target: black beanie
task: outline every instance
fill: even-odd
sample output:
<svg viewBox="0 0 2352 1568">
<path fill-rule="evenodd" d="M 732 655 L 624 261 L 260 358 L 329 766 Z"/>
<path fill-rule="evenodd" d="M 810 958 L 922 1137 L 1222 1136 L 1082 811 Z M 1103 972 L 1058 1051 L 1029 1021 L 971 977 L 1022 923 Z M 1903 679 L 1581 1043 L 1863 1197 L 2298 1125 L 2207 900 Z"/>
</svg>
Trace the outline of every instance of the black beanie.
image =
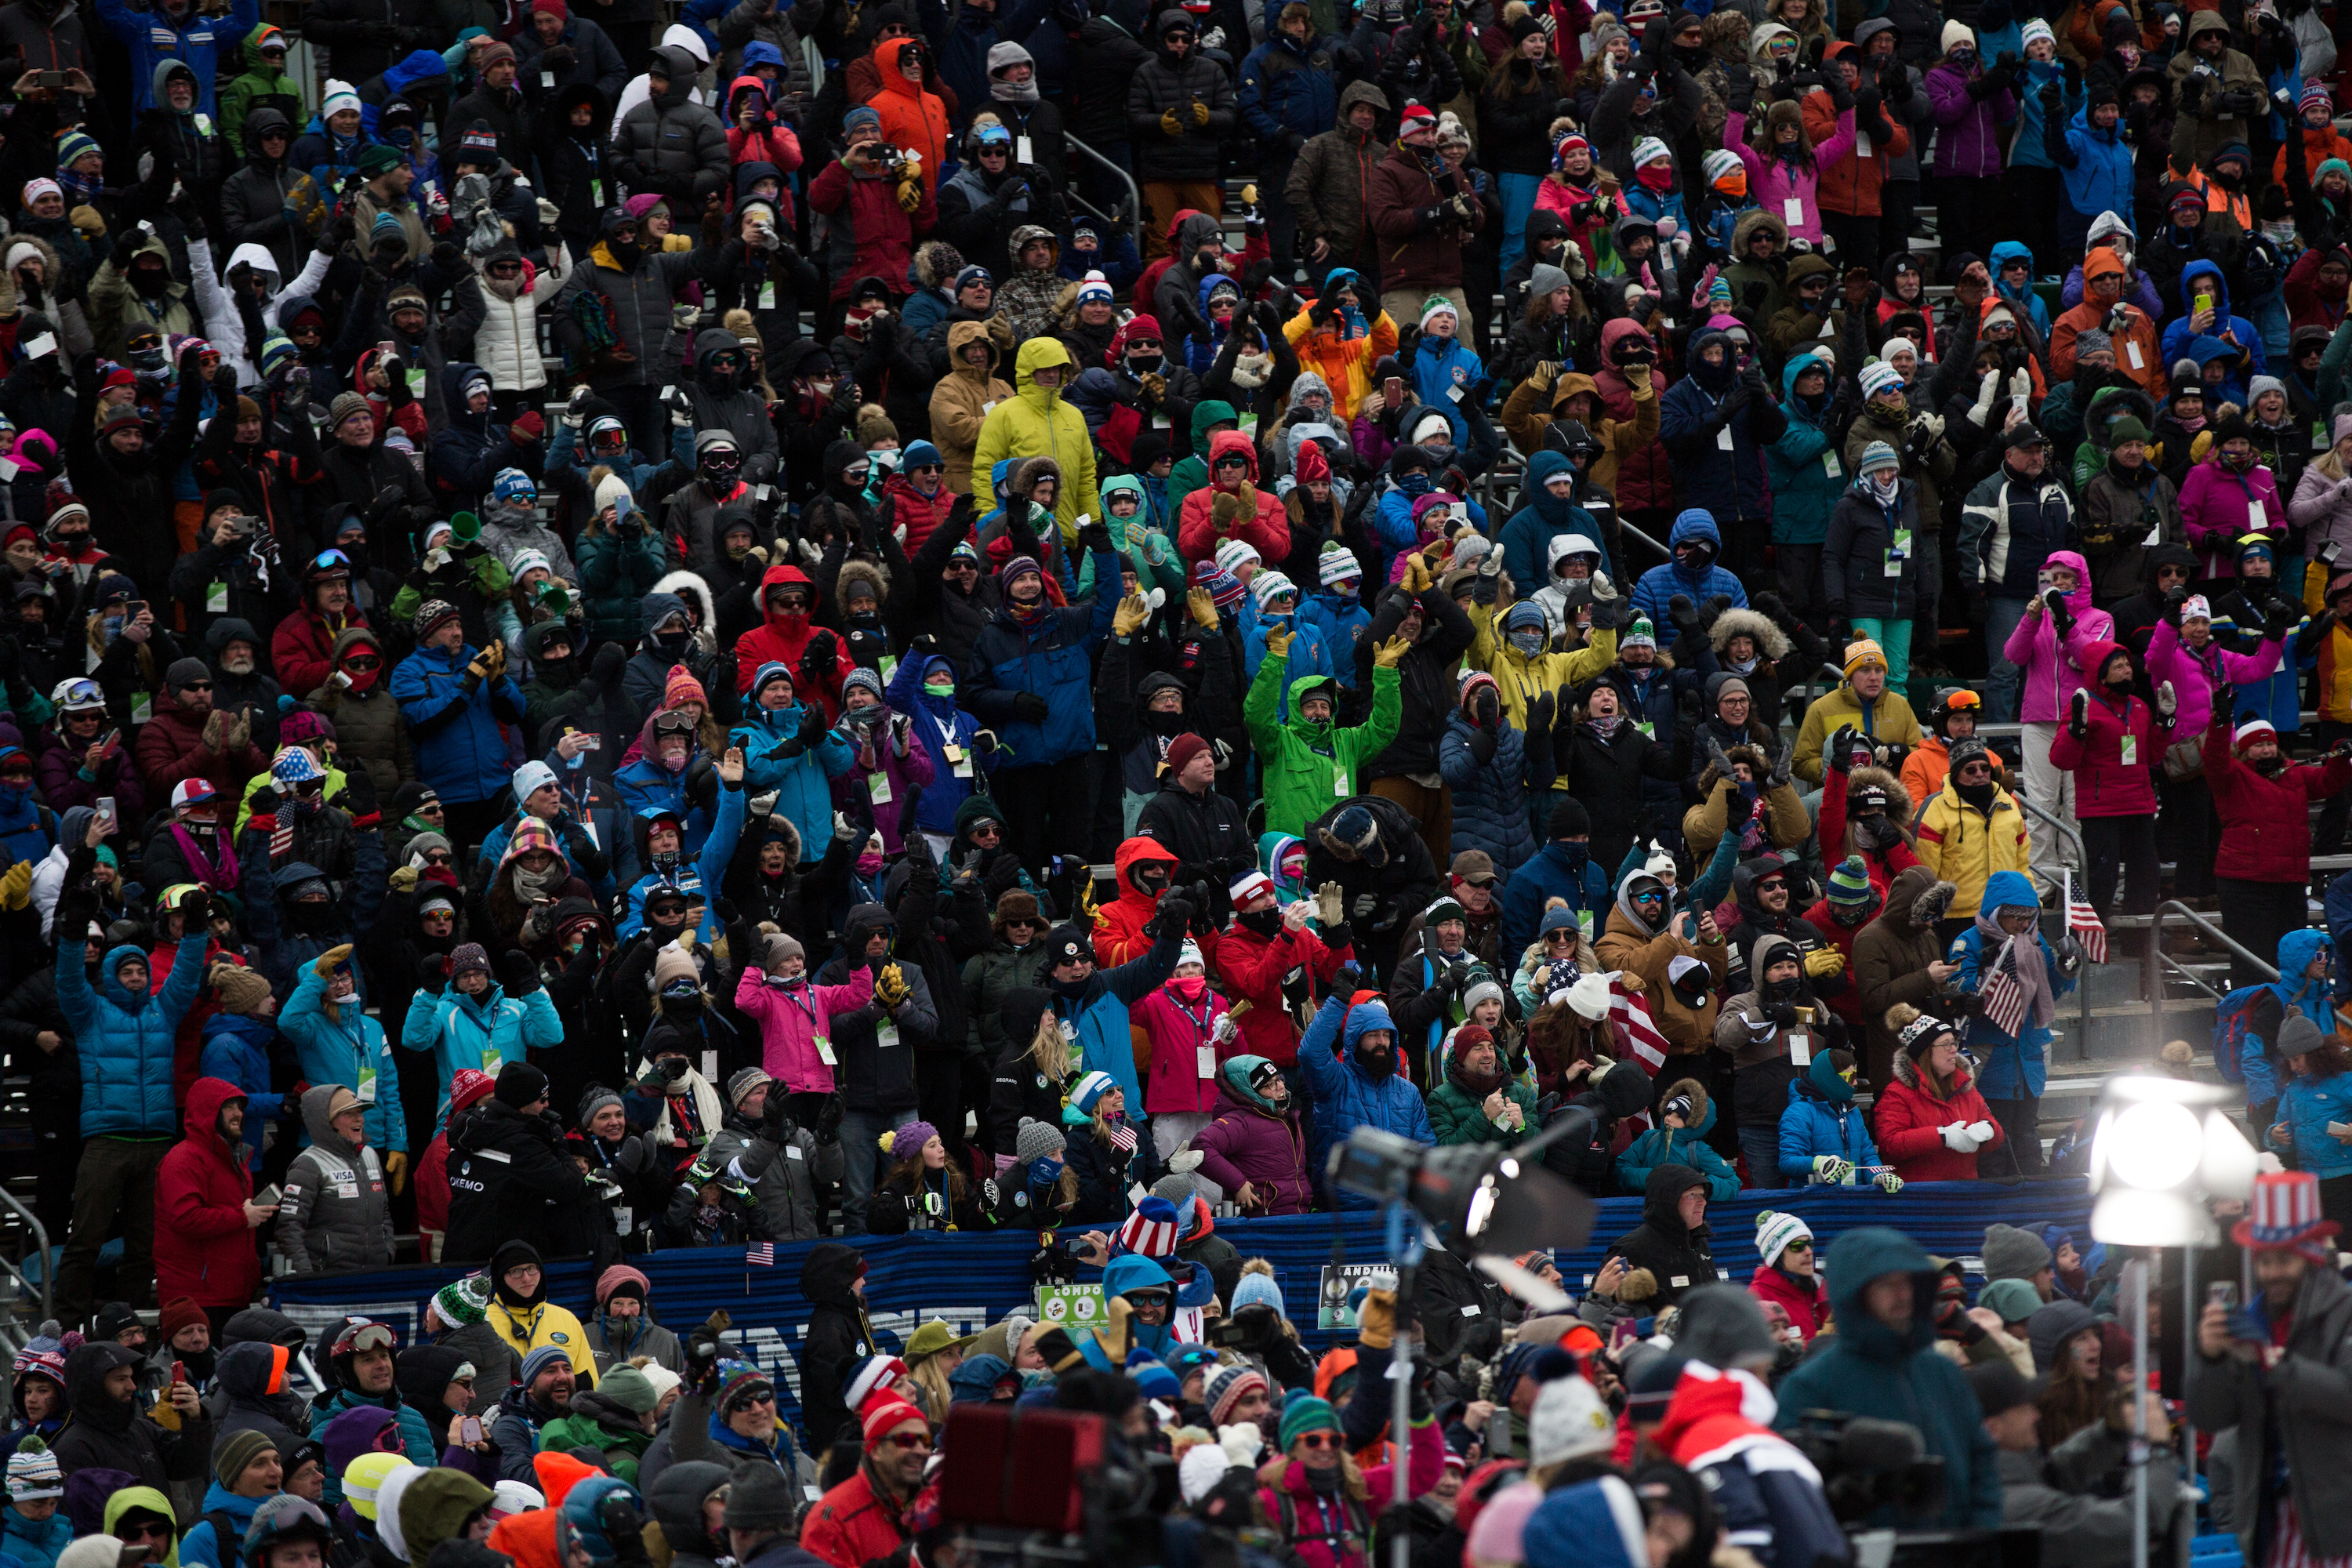
<svg viewBox="0 0 2352 1568">
<path fill-rule="evenodd" d="M 498 1072 L 493 1095 L 495 1099 L 512 1109 L 519 1110 L 546 1098 L 549 1092 L 549 1079 L 543 1071 L 525 1061 L 506 1062 Z"/>
<path fill-rule="evenodd" d="M 1580 802 L 1573 798 L 1564 798 L 1555 806 L 1549 820 L 1549 836 L 1553 841 L 1578 836 L 1589 836 L 1591 830 L 1589 811 Z"/>
</svg>

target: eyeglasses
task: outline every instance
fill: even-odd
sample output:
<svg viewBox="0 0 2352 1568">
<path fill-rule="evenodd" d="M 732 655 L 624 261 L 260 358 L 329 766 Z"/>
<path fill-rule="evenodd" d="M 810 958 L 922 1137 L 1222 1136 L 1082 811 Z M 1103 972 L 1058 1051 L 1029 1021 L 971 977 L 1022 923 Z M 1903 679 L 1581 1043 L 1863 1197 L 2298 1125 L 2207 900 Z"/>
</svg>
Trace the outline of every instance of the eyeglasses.
<svg viewBox="0 0 2352 1568">
<path fill-rule="evenodd" d="M 1000 837 L 1002 833 L 1001 825 L 992 822 L 984 822 L 972 825 L 968 830 L 968 836 L 975 839 L 994 839 Z"/>
</svg>

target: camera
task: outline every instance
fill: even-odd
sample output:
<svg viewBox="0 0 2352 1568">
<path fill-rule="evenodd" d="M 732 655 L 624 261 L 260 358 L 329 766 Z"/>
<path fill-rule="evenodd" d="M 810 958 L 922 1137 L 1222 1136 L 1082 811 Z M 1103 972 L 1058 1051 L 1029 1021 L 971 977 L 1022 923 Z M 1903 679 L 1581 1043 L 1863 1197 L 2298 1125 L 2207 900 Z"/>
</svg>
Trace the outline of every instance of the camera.
<svg viewBox="0 0 2352 1568">
<path fill-rule="evenodd" d="M 1801 1426 L 1791 1438 L 1821 1473 L 1824 1495 L 1841 1525 L 1851 1525 L 1886 1507 L 1916 1518 L 1935 1514 L 1942 1508 L 1945 1487 L 1944 1459 L 1927 1454 L 1920 1429 L 1910 1424 L 1856 1416 L 1839 1411 L 1808 1410 L 1801 1413 Z"/>
</svg>

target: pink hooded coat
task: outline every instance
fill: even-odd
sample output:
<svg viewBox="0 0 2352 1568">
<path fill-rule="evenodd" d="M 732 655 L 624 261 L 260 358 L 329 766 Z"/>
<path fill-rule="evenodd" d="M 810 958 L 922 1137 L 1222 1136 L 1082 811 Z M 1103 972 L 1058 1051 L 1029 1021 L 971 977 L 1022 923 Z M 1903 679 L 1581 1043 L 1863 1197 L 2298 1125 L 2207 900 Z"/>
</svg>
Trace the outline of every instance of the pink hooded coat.
<svg viewBox="0 0 2352 1568">
<path fill-rule="evenodd" d="M 2066 600 L 2074 620 L 2062 651 L 2053 621 L 2047 614 L 2021 618 L 2004 644 L 2003 657 L 2024 671 L 2020 716 L 2027 723 L 2060 722 L 2063 720 L 2074 691 L 2084 683 L 2079 665 L 2084 648 L 2092 643 L 2116 640 L 2112 616 L 2094 607 L 2090 574 L 2084 557 L 2073 551 L 2054 551 L 2048 556 L 2047 567 L 2071 569 L 2076 575 L 2077 588 Z"/>
</svg>

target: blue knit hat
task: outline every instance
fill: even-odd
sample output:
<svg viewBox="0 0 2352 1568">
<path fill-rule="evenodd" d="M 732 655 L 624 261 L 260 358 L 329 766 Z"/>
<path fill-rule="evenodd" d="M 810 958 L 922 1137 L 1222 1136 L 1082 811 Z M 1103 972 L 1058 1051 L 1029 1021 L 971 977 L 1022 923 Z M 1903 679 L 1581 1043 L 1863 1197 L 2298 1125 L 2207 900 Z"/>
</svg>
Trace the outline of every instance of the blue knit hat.
<svg viewBox="0 0 2352 1568">
<path fill-rule="evenodd" d="M 1230 1310 L 1236 1311 L 1245 1306 L 1261 1304 L 1271 1307 L 1279 1315 L 1286 1316 L 1286 1303 L 1280 1288 L 1272 1273 L 1251 1271 L 1246 1267 L 1234 1289 L 1229 1306 Z"/>
<path fill-rule="evenodd" d="M 492 493 L 494 500 L 509 504 L 528 504 L 535 500 L 538 492 L 534 481 L 520 469 L 510 467 L 499 470 L 493 480 Z"/>
<path fill-rule="evenodd" d="M 572 1367 L 572 1360 L 570 1351 L 562 1346 L 551 1344 L 535 1347 L 522 1360 L 519 1381 L 527 1389 L 541 1375 L 559 1362 Z"/>
</svg>

